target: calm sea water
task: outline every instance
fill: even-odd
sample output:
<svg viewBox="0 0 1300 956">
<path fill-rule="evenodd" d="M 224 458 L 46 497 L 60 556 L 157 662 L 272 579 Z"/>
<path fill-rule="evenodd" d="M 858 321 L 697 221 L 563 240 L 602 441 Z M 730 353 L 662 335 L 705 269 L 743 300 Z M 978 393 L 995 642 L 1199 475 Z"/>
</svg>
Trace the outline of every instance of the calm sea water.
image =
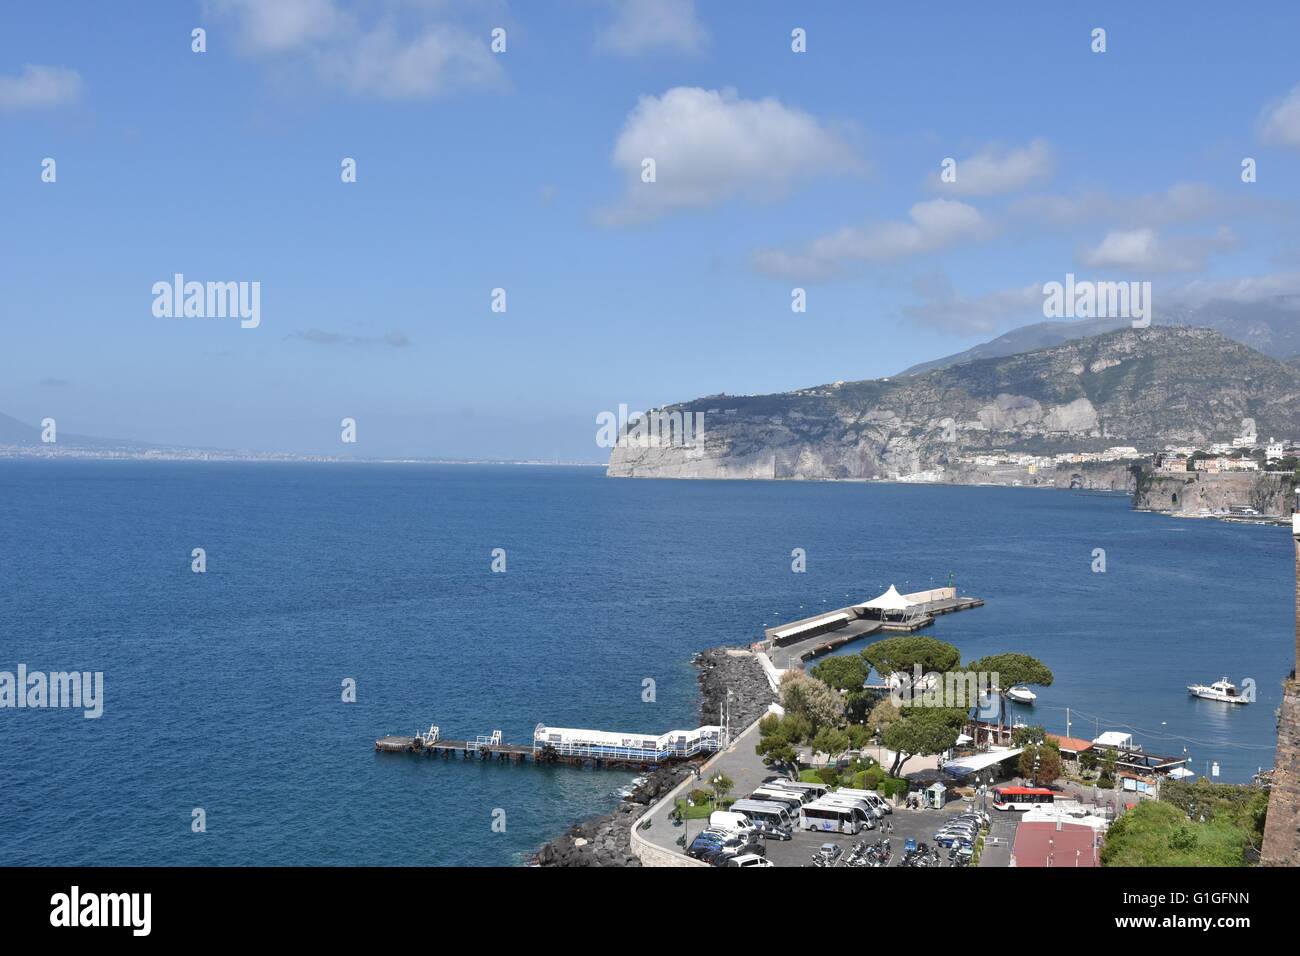
<svg viewBox="0 0 1300 956">
<path fill-rule="evenodd" d="M 1076 735 L 1131 728 L 1150 751 L 1191 754 L 1198 773 L 1214 760 L 1229 781 L 1271 765 L 1279 682 L 1291 665 L 1294 566 L 1288 532 L 1131 513 L 1126 497 L 1015 489 L 814 483 L 651 482 L 606 479 L 599 470 L 519 467 L 47 462 L 0 462 L 0 669 L 104 671 L 106 707 L 98 721 L 74 711 L 0 710 L 0 858 L 23 864 L 513 864 L 571 822 L 610 808 L 630 774 L 438 761 L 374 753 L 374 738 L 440 725 L 448 737 L 502 731 L 508 740 L 529 741 L 535 723 L 655 732 L 696 724 L 695 650 L 759 637 L 763 626 L 876 595 L 892 582 L 905 591 L 954 582 L 988 606 L 940 619 L 929 633 L 957 644 L 966 658 L 1012 649 L 1039 655 L 1057 674 L 1029 717 L 1061 732 L 1070 706 Z M 1238 709 L 1187 698 L 1185 684 L 1223 676 L 1258 681 L 1259 703 Z M 192 548 L 207 549 L 208 573 L 190 572 Z M 807 573 L 790 573 L 791 549 L 807 550 Z M 506 549 L 508 572 L 490 573 L 491 550 Z M 1093 548 L 1106 549 L 1107 573 L 1092 574 Z M 207 833 L 191 833 L 192 809 L 206 811 Z M 356 679 L 357 703 L 341 702 L 344 679 Z M 642 679 L 656 680 L 657 702 L 642 702 Z M 495 811 L 505 811 L 506 832 L 492 832 Z"/>
</svg>

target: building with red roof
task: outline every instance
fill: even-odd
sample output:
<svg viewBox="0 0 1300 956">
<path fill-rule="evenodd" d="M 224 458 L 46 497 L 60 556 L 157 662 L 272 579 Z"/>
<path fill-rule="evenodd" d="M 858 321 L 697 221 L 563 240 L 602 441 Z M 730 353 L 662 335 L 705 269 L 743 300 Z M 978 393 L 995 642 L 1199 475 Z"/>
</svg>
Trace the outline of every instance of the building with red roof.
<svg viewBox="0 0 1300 956">
<path fill-rule="evenodd" d="M 1011 867 L 1096 867 L 1100 865 L 1098 857 L 1103 834 L 1092 826 L 1061 821 L 1055 822 L 1021 822 L 1018 827 L 1011 855 Z"/>
</svg>

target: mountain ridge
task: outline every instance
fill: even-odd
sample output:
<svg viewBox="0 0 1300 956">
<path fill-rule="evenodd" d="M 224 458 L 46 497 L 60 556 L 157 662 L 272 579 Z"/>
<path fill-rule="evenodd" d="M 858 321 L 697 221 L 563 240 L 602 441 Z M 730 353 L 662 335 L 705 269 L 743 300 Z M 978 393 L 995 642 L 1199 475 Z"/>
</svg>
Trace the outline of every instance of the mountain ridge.
<svg viewBox="0 0 1300 956">
<path fill-rule="evenodd" d="M 607 473 L 614 477 L 871 478 L 913 475 L 952 464 L 960 456 L 995 450 L 1040 455 L 1130 446 L 1149 452 L 1169 443 L 1198 444 L 1234 438 L 1245 418 L 1255 419 L 1260 434 L 1300 435 L 1300 370 L 1206 329 L 1154 326 L 1144 329 L 1127 328 L 1024 353 L 977 360 L 908 377 L 838 383 L 771 395 L 703 398 L 667 407 L 663 412 L 704 413 L 704 439 L 693 446 L 644 446 L 627 435 L 612 451 Z"/>
<path fill-rule="evenodd" d="M 1153 325 L 1211 329 L 1272 358 L 1287 359 L 1300 356 L 1300 296 L 1281 295 L 1252 303 L 1237 303 L 1219 299 L 1194 308 L 1176 308 L 1158 312 L 1152 320 Z M 911 376 L 983 358 L 1005 357 L 1097 335 L 1131 326 L 1129 319 L 1093 318 L 1089 319 L 1044 321 L 1018 327 L 964 351 L 913 365 L 895 377 Z"/>
</svg>

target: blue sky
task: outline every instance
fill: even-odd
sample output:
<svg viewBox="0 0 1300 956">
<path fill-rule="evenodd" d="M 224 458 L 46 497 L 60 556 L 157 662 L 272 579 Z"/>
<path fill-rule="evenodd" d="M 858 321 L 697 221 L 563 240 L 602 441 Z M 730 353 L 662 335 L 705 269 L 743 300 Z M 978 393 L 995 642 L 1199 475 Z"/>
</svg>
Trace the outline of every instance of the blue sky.
<svg viewBox="0 0 1300 956">
<path fill-rule="evenodd" d="M 0 24 L 0 410 L 31 423 L 52 415 L 64 431 L 191 445 L 338 453 L 341 417 L 358 420 L 356 454 L 597 459 L 595 414 L 718 393 L 758 393 L 890 374 L 1041 317 L 1041 285 L 1065 276 L 1150 280 L 1165 304 L 1300 291 L 1296 217 L 1300 100 L 1294 4 L 1256 3 L 1249 16 L 1213 4 L 1025 3 L 894 13 L 878 5 L 825 2 L 807 10 L 772 0 L 737 5 L 686 0 L 502 2 L 293 0 L 109 4 L 86 2 L 5 4 Z M 153 316 L 151 285 L 180 272 L 189 280 L 261 282 L 261 324 Z M 639 182 L 641 156 L 655 155 L 657 182 Z M 957 159 L 957 183 L 935 181 L 945 157 Z M 357 159 L 358 182 L 340 182 L 342 158 Z M 790 312 L 793 287 L 807 289 L 807 313 Z M 192 28 L 207 29 L 207 53 L 191 52 Z M 1242 158 L 1257 160 L 1258 182 L 1241 182 Z M 507 312 L 490 311 L 491 289 L 506 289 Z M 807 53 L 791 52 L 793 28 L 807 30 Z M 506 52 L 490 52 L 492 28 L 506 29 Z M 1106 53 L 1091 52 L 1093 28 L 1106 29 Z M 44 158 L 56 159 L 57 182 L 40 181 Z"/>
</svg>

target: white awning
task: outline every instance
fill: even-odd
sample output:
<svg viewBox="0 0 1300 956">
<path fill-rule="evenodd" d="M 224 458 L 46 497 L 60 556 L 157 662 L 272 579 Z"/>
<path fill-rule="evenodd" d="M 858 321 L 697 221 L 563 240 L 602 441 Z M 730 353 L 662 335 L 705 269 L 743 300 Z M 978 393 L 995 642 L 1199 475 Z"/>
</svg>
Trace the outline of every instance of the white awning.
<svg viewBox="0 0 1300 956">
<path fill-rule="evenodd" d="M 801 624 L 784 627 L 773 631 L 773 636 L 779 640 L 821 627 L 829 624 L 847 621 L 852 618 L 849 614 L 841 612 L 836 614 L 824 616 Z"/>
<path fill-rule="evenodd" d="M 992 767 L 1012 757 L 1018 756 L 1025 748 L 1014 748 L 1012 749 L 993 749 L 987 752 L 967 757 L 958 758 L 943 765 L 944 771 L 960 776 L 966 776 Z"/>
<path fill-rule="evenodd" d="M 900 594 L 892 583 L 888 590 L 873 600 L 856 606 L 860 608 L 882 610 L 904 610 L 915 605 Z"/>
<path fill-rule="evenodd" d="M 1169 776 L 1176 779 L 1182 779 L 1197 776 L 1194 772 L 1184 767 L 1178 767 L 1169 772 Z"/>
</svg>

